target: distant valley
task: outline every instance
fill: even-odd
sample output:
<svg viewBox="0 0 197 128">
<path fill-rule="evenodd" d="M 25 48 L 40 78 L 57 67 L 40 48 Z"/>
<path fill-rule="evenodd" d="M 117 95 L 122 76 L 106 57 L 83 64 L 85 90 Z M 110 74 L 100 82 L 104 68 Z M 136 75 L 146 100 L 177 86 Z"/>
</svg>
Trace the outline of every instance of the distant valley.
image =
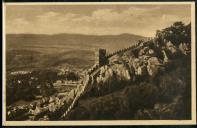
<svg viewBox="0 0 197 128">
<path fill-rule="evenodd" d="M 94 64 L 94 53 L 95 49 L 101 48 L 105 48 L 107 51 L 112 52 L 122 48 L 128 47 L 137 41 L 141 39 L 145 39 L 145 37 L 130 34 L 112 35 L 104 35 L 100 36 L 94 35 L 69 34 L 43 35 L 37 34 L 6 34 L 6 59 L 7 71 L 26 70 L 37 69 L 42 68 L 61 67 L 65 68 L 65 67 L 81 69 L 86 69 Z"/>
</svg>

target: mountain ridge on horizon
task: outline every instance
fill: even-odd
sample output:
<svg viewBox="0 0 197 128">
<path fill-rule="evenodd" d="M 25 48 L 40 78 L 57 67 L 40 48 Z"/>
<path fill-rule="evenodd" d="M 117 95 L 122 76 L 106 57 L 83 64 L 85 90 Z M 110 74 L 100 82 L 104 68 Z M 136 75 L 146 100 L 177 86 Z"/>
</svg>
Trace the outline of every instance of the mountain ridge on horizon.
<svg viewBox="0 0 197 128">
<path fill-rule="evenodd" d="M 31 35 L 38 36 L 36 35 L 50 36 L 54 36 L 67 35 L 71 35 L 75 36 L 73 35 L 80 36 L 93 36 L 97 37 L 104 36 L 136 36 L 141 37 L 148 38 L 148 37 L 140 35 L 130 33 L 126 33 L 114 34 L 89 34 L 75 33 L 62 33 L 48 34 L 43 34 L 29 33 L 6 33 L 6 36 L 21 35 Z"/>
<path fill-rule="evenodd" d="M 131 45 L 137 41 L 139 40 L 146 39 L 149 37 L 144 37 L 142 36 L 125 33 L 118 35 L 91 35 L 75 34 L 71 34 L 63 33 L 61 34 L 55 34 L 51 35 L 43 34 L 7 34 L 6 37 L 6 44 L 8 45 L 13 44 L 11 45 L 18 44 L 24 45 L 28 44 L 35 45 L 33 44 L 42 45 L 66 45 L 77 45 L 81 47 L 82 48 L 83 46 L 81 45 L 85 45 L 86 48 L 95 47 L 99 45 L 101 47 L 106 48 L 110 46 L 110 47 L 114 47 L 119 46 L 120 49 Z M 107 46 L 107 47 L 104 46 L 108 45 Z M 12 47 L 14 46 L 9 46 Z"/>
<path fill-rule="evenodd" d="M 65 33 L 61 34 L 48 35 L 38 34 L 6 34 L 6 43 L 7 63 L 12 70 L 23 69 L 28 69 L 36 67 L 36 68 L 43 67 L 51 67 L 74 65 L 74 67 L 86 68 L 87 66 L 89 67 L 94 64 L 94 55 L 95 49 L 101 48 L 105 49 L 110 53 L 127 47 L 142 39 L 146 39 L 146 37 L 128 34 L 125 33 L 120 35 L 92 35 L 72 34 L 68 34 Z M 80 64 L 77 64 L 79 60 Z M 27 64 L 20 63 L 24 62 Z M 31 66 L 24 66 L 29 65 Z"/>
</svg>

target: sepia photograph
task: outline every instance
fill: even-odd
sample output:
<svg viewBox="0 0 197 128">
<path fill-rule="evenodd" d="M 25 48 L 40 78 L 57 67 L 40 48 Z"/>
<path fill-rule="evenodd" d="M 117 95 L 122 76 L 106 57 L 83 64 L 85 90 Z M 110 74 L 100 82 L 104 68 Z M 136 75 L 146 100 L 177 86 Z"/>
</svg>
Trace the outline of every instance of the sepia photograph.
<svg viewBox="0 0 197 128">
<path fill-rule="evenodd" d="M 89 2 L 41 3 L 5 3 L 3 5 L 4 14 L 3 12 L 3 76 L 3 121 L 4 125 L 86 125 L 122 125 L 173 124 L 196 124 L 196 79 L 195 68 L 196 64 L 195 55 L 195 2 L 189 2 L 108 2 L 99 2 L 93 3 Z"/>
</svg>

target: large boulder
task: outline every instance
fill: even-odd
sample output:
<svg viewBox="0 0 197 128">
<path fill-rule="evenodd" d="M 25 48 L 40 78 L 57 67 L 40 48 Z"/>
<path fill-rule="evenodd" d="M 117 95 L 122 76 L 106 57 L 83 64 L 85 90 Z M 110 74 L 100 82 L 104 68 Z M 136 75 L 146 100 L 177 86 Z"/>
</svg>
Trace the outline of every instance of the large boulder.
<svg viewBox="0 0 197 128">
<path fill-rule="evenodd" d="M 166 49 L 170 52 L 172 56 L 176 56 L 178 52 L 178 50 L 174 44 L 173 46 L 173 43 L 169 41 L 169 42 L 166 43 Z"/>
<path fill-rule="evenodd" d="M 169 63 L 169 58 L 165 50 L 162 50 L 163 56 L 163 63 L 165 64 Z"/>
<path fill-rule="evenodd" d="M 156 76 L 157 74 L 160 70 L 161 69 L 163 68 L 163 64 L 162 64 L 161 60 L 160 60 L 156 57 L 152 57 L 148 59 L 148 63 L 147 68 L 148 74 L 151 76 Z"/>
<path fill-rule="evenodd" d="M 141 64 L 142 62 L 142 60 L 141 62 L 139 58 L 135 58 L 132 62 L 134 64 L 132 64 L 134 69 L 135 69 L 136 72 L 138 68 Z"/>
<path fill-rule="evenodd" d="M 135 75 L 143 76 L 147 75 L 147 69 L 145 65 L 144 64 L 142 65 L 137 68 L 137 73 L 136 71 L 137 74 Z"/>
<path fill-rule="evenodd" d="M 148 51 L 148 55 L 151 56 L 155 56 L 156 55 L 154 50 L 153 49 L 149 49 Z"/>
<path fill-rule="evenodd" d="M 135 71 L 135 74 L 141 76 L 145 76 L 147 73 L 146 64 L 147 66 L 147 61 L 149 57 L 145 55 L 142 56 L 138 58 L 134 59 L 133 63 L 133 67 Z"/>
<path fill-rule="evenodd" d="M 180 43 L 179 48 L 182 53 L 186 55 L 188 55 L 191 51 L 190 52 L 191 49 L 189 44 L 187 43 Z"/>
<path fill-rule="evenodd" d="M 121 64 L 122 65 L 116 65 L 116 69 L 115 67 L 114 70 L 116 74 L 118 80 L 121 81 L 130 81 L 131 79 L 131 75 L 129 69 L 129 67 L 125 65 Z"/>
</svg>

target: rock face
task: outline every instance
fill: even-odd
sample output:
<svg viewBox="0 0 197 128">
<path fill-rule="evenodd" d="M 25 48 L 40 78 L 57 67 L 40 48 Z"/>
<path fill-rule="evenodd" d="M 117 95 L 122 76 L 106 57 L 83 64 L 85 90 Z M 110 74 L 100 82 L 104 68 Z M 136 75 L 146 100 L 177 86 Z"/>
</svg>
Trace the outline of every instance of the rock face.
<svg viewBox="0 0 197 128">
<path fill-rule="evenodd" d="M 109 64 L 104 66 L 100 67 L 99 71 L 93 76 L 92 77 L 90 87 L 93 89 L 89 89 L 89 93 L 92 90 L 96 90 L 99 92 L 107 92 L 102 94 L 104 94 L 112 92 L 113 90 L 117 88 L 118 90 L 118 84 L 121 83 L 125 83 L 135 82 L 137 78 L 138 79 L 142 79 L 146 77 L 148 78 L 149 77 L 153 78 L 159 74 L 160 72 L 164 72 L 166 68 L 166 67 L 171 61 L 173 59 L 182 51 L 183 54 L 187 55 L 187 51 L 189 51 L 189 48 L 187 44 L 182 43 L 178 48 L 169 41 L 163 44 L 163 45 L 158 46 L 154 43 L 155 39 L 147 42 L 141 42 L 140 44 L 136 44 L 135 46 L 130 49 L 126 49 L 126 51 L 122 50 L 118 51 L 117 54 L 115 54 L 109 58 L 108 57 Z"/>
<path fill-rule="evenodd" d="M 71 112 L 68 116 L 68 119 L 75 120 L 95 120 L 93 119 L 99 120 L 99 119 L 103 120 L 126 119 L 188 119 L 191 117 L 187 114 L 191 112 L 189 104 L 189 100 L 186 98 L 190 94 L 190 90 L 186 91 L 190 84 L 190 76 L 186 74 L 186 78 L 182 76 L 190 69 L 189 65 L 184 67 L 180 65 L 188 65 L 188 61 L 182 60 L 176 63 L 179 65 L 175 70 L 169 72 L 165 72 L 158 78 L 159 82 L 157 83 L 147 81 L 139 83 L 131 82 L 126 86 L 124 88 L 101 95 L 92 97 L 88 97 L 80 100 L 78 105 Z M 150 65 L 158 66 L 159 68 L 163 65 L 161 60 L 156 57 L 152 57 L 148 59 Z M 113 71 L 118 70 L 116 66 L 114 66 L 115 69 L 112 68 Z M 120 82 L 117 86 L 124 86 Z M 110 84 L 112 89 L 115 83 Z M 121 63 L 119 69 L 123 68 Z M 104 91 L 104 88 L 101 88 L 101 91 Z M 188 95 L 185 98 L 184 100 L 184 95 Z M 107 70 L 111 68 L 108 66 Z M 105 73 L 105 70 L 101 71 Z M 184 105 L 185 102 L 188 105 Z M 186 83 L 188 84 L 186 87 Z M 105 87 L 107 86 L 103 84 Z"/>
<path fill-rule="evenodd" d="M 147 68 L 148 74 L 151 76 L 156 76 L 158 72 L 161 68 L 163 65 L 160 60 L 156 57 L 152 57 L 148 59 L 148 63 Z"/>
<path fill-rule="evenodd" d="M 163 56 L 163 63 L 165 64 L 169 63 L 169 58 L 165 50 L 162 50 Z"/>
<path fill-rule="evenodd" d="M 146 75 L 147 74 L 146 63 L 147 62 L 143 62 L 145 61 L 141 58 L 139 59 L 140 58 L 135 58 L 133 61 L 133 67 L 135 71 L 135 75 L 142 76 Z"/>
</svg>

